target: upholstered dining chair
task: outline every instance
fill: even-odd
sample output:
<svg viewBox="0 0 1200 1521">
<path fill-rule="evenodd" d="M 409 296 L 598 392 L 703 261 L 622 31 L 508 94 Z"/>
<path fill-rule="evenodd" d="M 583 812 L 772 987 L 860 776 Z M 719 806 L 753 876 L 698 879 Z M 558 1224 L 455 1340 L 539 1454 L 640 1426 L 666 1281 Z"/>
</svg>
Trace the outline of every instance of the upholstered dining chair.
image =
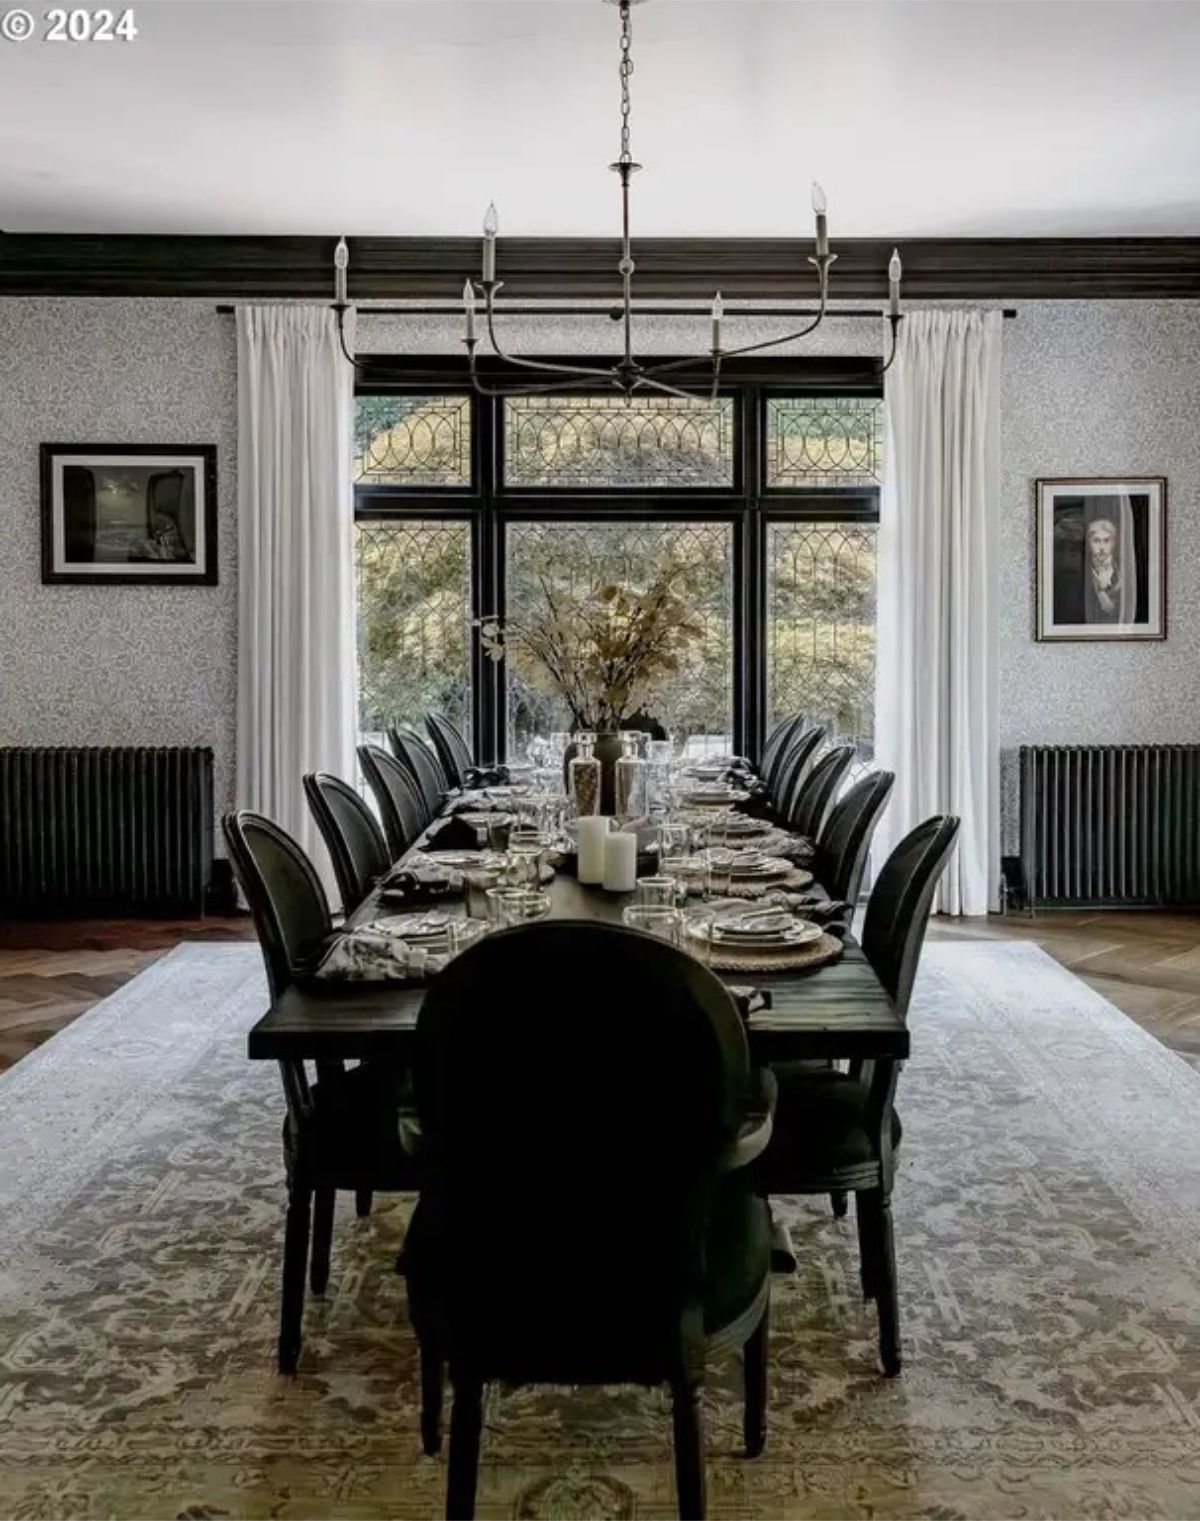
<svg viewBox="0 0 1200 1521">
<path fill-rule="evenodd" d="M 475 765 L 469 745 L 459 729 L 441 714 L 431 713 L 425 718 L 425 726 L 442 769 L 451 787 L 463 787 L 468 785 L 469 776 Z"/>
<path fill-rule="evenodd" d="M 303 785 L 308 805 L 330 855 L 344 914 L 348 917 L 366 898 L 377 880 L 387 872 L 392 860 L 384 834 L 370 808 L 353 787 L 330 773 L 319 772 L 304 774 Z"/>
<path fill-rule="evenodd" d="M 460 955 L 429 987 L 419 1015 L 413 1073 L 426 1177 L 405 1245 L 410 1311 L 421 1347 L 424 1448 L 439 1447 L 442 1367 L 453 1385 L 446 1515 L 466 1519 L 474 1514 L 483 1391 L 488 1382 L 670 1386 L 679 1513 L 691 1519 L 705 1515 L 704 1454 L 698 1399 L 709 1355 L 744 1348 L 746 1455 L 763 1447 L 771 1227 L 748 1167 L 770 1136 L 769 1098 L 750 1066 L 744 1028 L 729 992 L 711 971 L 666 942 L 619 926 L 587 922 L 549 922 L 495 933 Z M 499 1012 L 494 991 L 519 988 Z"/>
<path fill-rule="evenodd" d="M 791 831 L 814 842 L 820 832 L 831 803 L 844 776 L 854 760 L 855 746 L 846 744 L 833 747 L 815 761 L 810 770 L 795 782 L 790 797 L 782 801 L 780 810 L 784 824 Z"/>
<path fill-rule="evenodd" d="M 444 794 L 450 785 L 434 753 L 426 742 L 412 730 L 395 728 L 388 731 L 388 741 L 396 758 L 408 771 L 421 797 L 430 820 L 442 805 Z"/>
<path fill-rule="evenodd" d="M 769 782 L 773 775 L 777 760 L 786 750 L 789 743 L 801 730 L 805 722 L 805 713 L 797 712 L 781 719 L 773 726 L 764 743 L 758 773 L 763 780 Z"/>
<path fill-rule="evenodd" d="M 394 862 L 403 856 L 430 821 L 430 816 L 410 772 L 390 752 L 370 743 L 358 746 L 358 756 L 364 777 L 376 800 L 390 857 Z"/>
<path fill-rule="evenodd" d="M 399 1141 L 403 1074 L 373 1062 L 346 1069 L 341 1062 L 318 1063 L 315 1083 L 302 1062 L 280 1062 L 286 1105 L 283 1141 L 288 1193 L 277 1366 L 281 1373 L 295 1373 L 301 1349 L 306 1269 L 313 1294 L 323 1294 L 329 1278 L 336 1191 L 354 1191 L 360 1214 L 369 1210 L 372 1191 L 413 1191 L 417 1186 L 416 1166 Z M 279 826 L 260 814 L 244 811 L 224 815 L 223 831 L 234 871 L 253 918 L 263 956 L 271 999 L 277 1000 L 309 974 L 332 929 L 329 906 L 318 875 L 303 848 Z"/>
<path fill-rule="evenodd" d="M 832 899 L 855 904 L 860 892 L 874 830 L 888 801 L 894 782 L 894 772 L 876 771 L 860 779 L 832 806 L 818 835 L 812 868 L 817 881 Z"/>
<path fill-rule="evenodd" d="M 852 1062 L 848 1071 L 799 1063 L 773 1066 L 779 1089 L 773 1136 L 757 1167 L 763 1191 L 769 1195 L 854 1194 L 860 1251 L 860 1274 L 864 1299 L 874 1300 L 878 1309 L 880 1358 L 885 1375 L 899 1374 L 902 1362 L 891 1199 L 902 1126 L 893 1104 L 898 1072 L 897 1062 L 880 1060 L 872 1063 Z M 896 846 L 881 869 L 868 900 L 861 949 L 902 1016 L 906 1017 L 934 891 L 950 856 L 960 823 L 954 816 L 936 816 L 917 826 Z"/>
<path fill-rule="evenodd" d="M 814 753 L 824 738 L 825 729 L 817 724 L 804 729 L 792 738 L 776 760 L 773 777 L 764 777 L 771 806 L 776 816 L 783 816 L 787 804 L 804 775 Z"/>
</svg>

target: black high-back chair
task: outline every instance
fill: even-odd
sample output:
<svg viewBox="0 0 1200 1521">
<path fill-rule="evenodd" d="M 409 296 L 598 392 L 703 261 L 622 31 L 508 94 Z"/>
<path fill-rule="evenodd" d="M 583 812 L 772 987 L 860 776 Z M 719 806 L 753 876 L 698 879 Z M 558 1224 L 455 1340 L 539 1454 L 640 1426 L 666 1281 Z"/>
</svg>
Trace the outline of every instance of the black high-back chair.
<svg viewBox="0 0 1200 1521">
<path fill-rule="evenodd" d="M 388 851 L 392 861 L 397 861 L 403 856 L 430 821 L 430 816 L 410 772 L 389 752 L 375 745 L 366 744 L 358 746 L 358 756 L 364 777 L 375 798 L 382 822 Z"/>
<path fill-rule="evenodd" d="M 806 718 L 803 712 L 797 712 L 778 721 L 773 727 L 764 744 L 759 769 L 759 775 L 769 786 L 774 778 L 776 768 L 778 761 L 786 751 L 789 743 L 800 731 Z"/>
<path fill-rule="evenodd" d="M 750 1070 L 744 1029 L 729 992 L 709 970 L 665 942 L 622 927 L 588 922 L 552 922 L 495 933 L 462 954 L 429 986 L 419 1017 L 413 1070 L 426 1177 L 404 1251 L 410 1309 L 421 1347 L 424 1446 L 438 1449 L 442 1366 L 454 1385 L 446 1514 L 453 1519 L 473 1516 L 485 1384 L 668 1384 L 672 1392 L 679 1514 L 690 1519 L 704 1515 L 704 1458 L 697 1400 L 708 1351 L 745 1346 L 745 1441 L 749 1456 L 761 1450 L 765 1433 L 765 1372 L 770 1249 L 770 1218 L 745 1169 L 770 1132 Z M 499 1015 L 494 990 L 520 989 Z"/>
<path fill-rule="evenodd" d="M 377 880 L 387 872 L 391 861 L 385 837 L 371 809 L 352 787 L 332 774 L 321 772 L 304 774 L 303 785 L 308 804 L 331 858 L 344 914 L 348 917 L 366 898 Z"/>
<path fill-rule="evenodd" d="M 821 726 L 811 726 L 794 736 L 777 759 L 773 781 L 767 780 L 768 794 L 776 816 L 783 816 L 788 802 L 807 769 L 813 754 L 823 739 L 825 731 Z"/>
<path fill-rule="evenodd" d="M 840 745 L 828 750 L 794 786 L 791 797 L 782 805 L 781 810 L 787 829 L 815 842 L 820 832 L 831 803 L 846 772 L 854 760 L 855 749 L 854 745 Z"/>
<path fill-rule="evenodd" d="M 429 820 L 435 815 L 442 805 L 444 793 L 448 790 L 449 784 L 433 751 L 421 737 L 411 730 L 397 728 L 389 731 L 388 740 L 396 759 L 407 769 L 421 797 Z"/>
<path fill-rule="evenodd" d="M 460 788 L 467 785 L 469 776 L 475 765 L 470 748 L 460 730 L 449 720 L 439 714 L 429 714 L 425 721 L 426 728 L 442 769 L 450 786 Z"/>
<path fill-rule="evenodd" d="M 373 1063 L 345 1070 L 340 1062 L 318 1064 L 315 1083 L 300 1060 L 279 1062 L 287 1106 L 283 1137 L 288 1193 L 278 1351 L 279 1372 L 294 1373 L 301 1350 L 306 1267 L 314 1294 L 322 1294 L 328 1283 L 336 1190 L 354 1191 L 360 1214 L 368 1213 L 373 1190 L 410 1191 L 416 1186 L 416 1168 L 399 1141 L 402 1076 Z M 243 811 L 224 815 L 223 831 L 233 869 L 254 920 L 273 1002 L 284 997 L 310 973 L 333 928 L 329 908 L 319 877 L 303 848 L 281 828 L 260 814 Z"/>
<path fill-rule="evenodd" d="M 868 774 L 852 786 L 831 808 L 817 838 L 813 869 L 816 878 L 832 899 L 855 903 L 859 894 L 874 831 L 890 795 L 894 782 L 894 774 L 886 770 Z"/>
<path fill-rule="evenodd" d="M 863 1296 L 878 1305 L 880 1359 L 885 1375 L 894 1376 L 902 1367 L 891 1198 L 902 1125 L 893 1105 L 898 1069 L 896 1061 L 852 1062 L 848 1071 L 799 1063 L 773 1067 L 780 1089 L 772 1140 L 758 1166 L 763 1192 L 777 1195 L 830 1194 L 841 1214 L 847 1193 L 855 1194 Z M 950 855 L 960 823 L 954 816 L 936 816 L 917 826 L 896 846 L 879 872 L 867 905 L 861 950 L 905 1019 L 933 896 Z"/>
</svg>

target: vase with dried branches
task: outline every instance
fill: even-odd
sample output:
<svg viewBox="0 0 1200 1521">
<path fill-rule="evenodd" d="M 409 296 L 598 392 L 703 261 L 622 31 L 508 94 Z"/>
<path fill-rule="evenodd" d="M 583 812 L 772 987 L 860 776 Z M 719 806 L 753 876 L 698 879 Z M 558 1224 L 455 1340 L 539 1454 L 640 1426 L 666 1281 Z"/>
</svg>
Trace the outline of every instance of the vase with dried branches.
<svg viewBox="0 0 1200 1521">
<path fill-rule="evenodd" d="M 543 604 L 532 613 L 503 621 L 491 616 L 478 620 L 484 652 L 494 661 L 518 655 L 525 679 L 565 701 L 575 730 L 596 733 L 595 753 L 601 764 L 601 811 L 612 812 L 614 767 L 622 749 L 618 735 L 624 721 L 652 698 L 654 683 L 678 673 L 683 653 L 703 636 L 703 628 L 692 611 L 686 569 L 674 566 L 657 574 L 644 587 L 598 580 L 581 592 L 556 589 L 546 577 L 538 577 Z"/>
</svg>

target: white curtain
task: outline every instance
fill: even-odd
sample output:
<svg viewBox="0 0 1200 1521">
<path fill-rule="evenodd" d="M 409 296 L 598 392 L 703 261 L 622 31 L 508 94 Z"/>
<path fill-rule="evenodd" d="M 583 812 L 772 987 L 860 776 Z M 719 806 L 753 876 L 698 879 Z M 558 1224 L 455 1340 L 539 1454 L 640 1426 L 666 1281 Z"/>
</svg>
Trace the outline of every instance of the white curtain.
<svg viewBox="0 0 1200 1521">
<path fill-rule="evenodd" d="M 877 862 L 914 824 L 935 813 L 951 812 L 962 818 L 958 847 L 942 881 L 935 909 L 952 914 L 983 914 L 995 898 L 998 869 L 998 752 L 996 732 L 996 553 L 999 476 L 999 400 L 1002 315 L 997 312 L 919 311 L 902 321 L 896 359 L 886 378 L 886 477 L 878 545 L 879 582 L 876 749 L 880 764 L 896 772 L 895 791 L 879 828 Z"/>
<path fill-rule="evenodd" d="M 267 306 L 238 309 L 239 493 L 239 617 L 236 803 L 265 813 L 303 843 L 328 881 L 328 862 L 305 803 L 301 774 L 323 768 L 350 780 L 355 776 L 356 682 L 351 474 L 353 372 L 340 351 L 334 314 L 324 307 Z"/>
</svg>

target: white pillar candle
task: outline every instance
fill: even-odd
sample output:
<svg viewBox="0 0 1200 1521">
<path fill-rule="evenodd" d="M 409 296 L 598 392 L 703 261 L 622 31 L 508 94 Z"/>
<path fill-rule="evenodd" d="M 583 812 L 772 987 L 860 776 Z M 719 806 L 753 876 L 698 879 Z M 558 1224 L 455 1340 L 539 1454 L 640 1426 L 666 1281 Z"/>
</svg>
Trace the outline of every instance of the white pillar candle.
<svg viewBox="0 0 1200 1521">
<path fill-rule="evenodd" d="M 605 841 L 612 824 L 611 818 L 599 815 L 587 815 L 579 818 L 577 822 L 578 838 L 578 854 L 577 877 L 580 882 L 586 884 L 600 884 L 605 878 Z"/>
<path fill-rule="evenodd" d="M 634 890 L 636 881 L 637 849 L 637 835 L 632 832 L 621 831 L 608 834 L 604 841 L 604 862 L 603 885 L 606 890 L 616 892 L 630 892 Z"/>
</svg>

